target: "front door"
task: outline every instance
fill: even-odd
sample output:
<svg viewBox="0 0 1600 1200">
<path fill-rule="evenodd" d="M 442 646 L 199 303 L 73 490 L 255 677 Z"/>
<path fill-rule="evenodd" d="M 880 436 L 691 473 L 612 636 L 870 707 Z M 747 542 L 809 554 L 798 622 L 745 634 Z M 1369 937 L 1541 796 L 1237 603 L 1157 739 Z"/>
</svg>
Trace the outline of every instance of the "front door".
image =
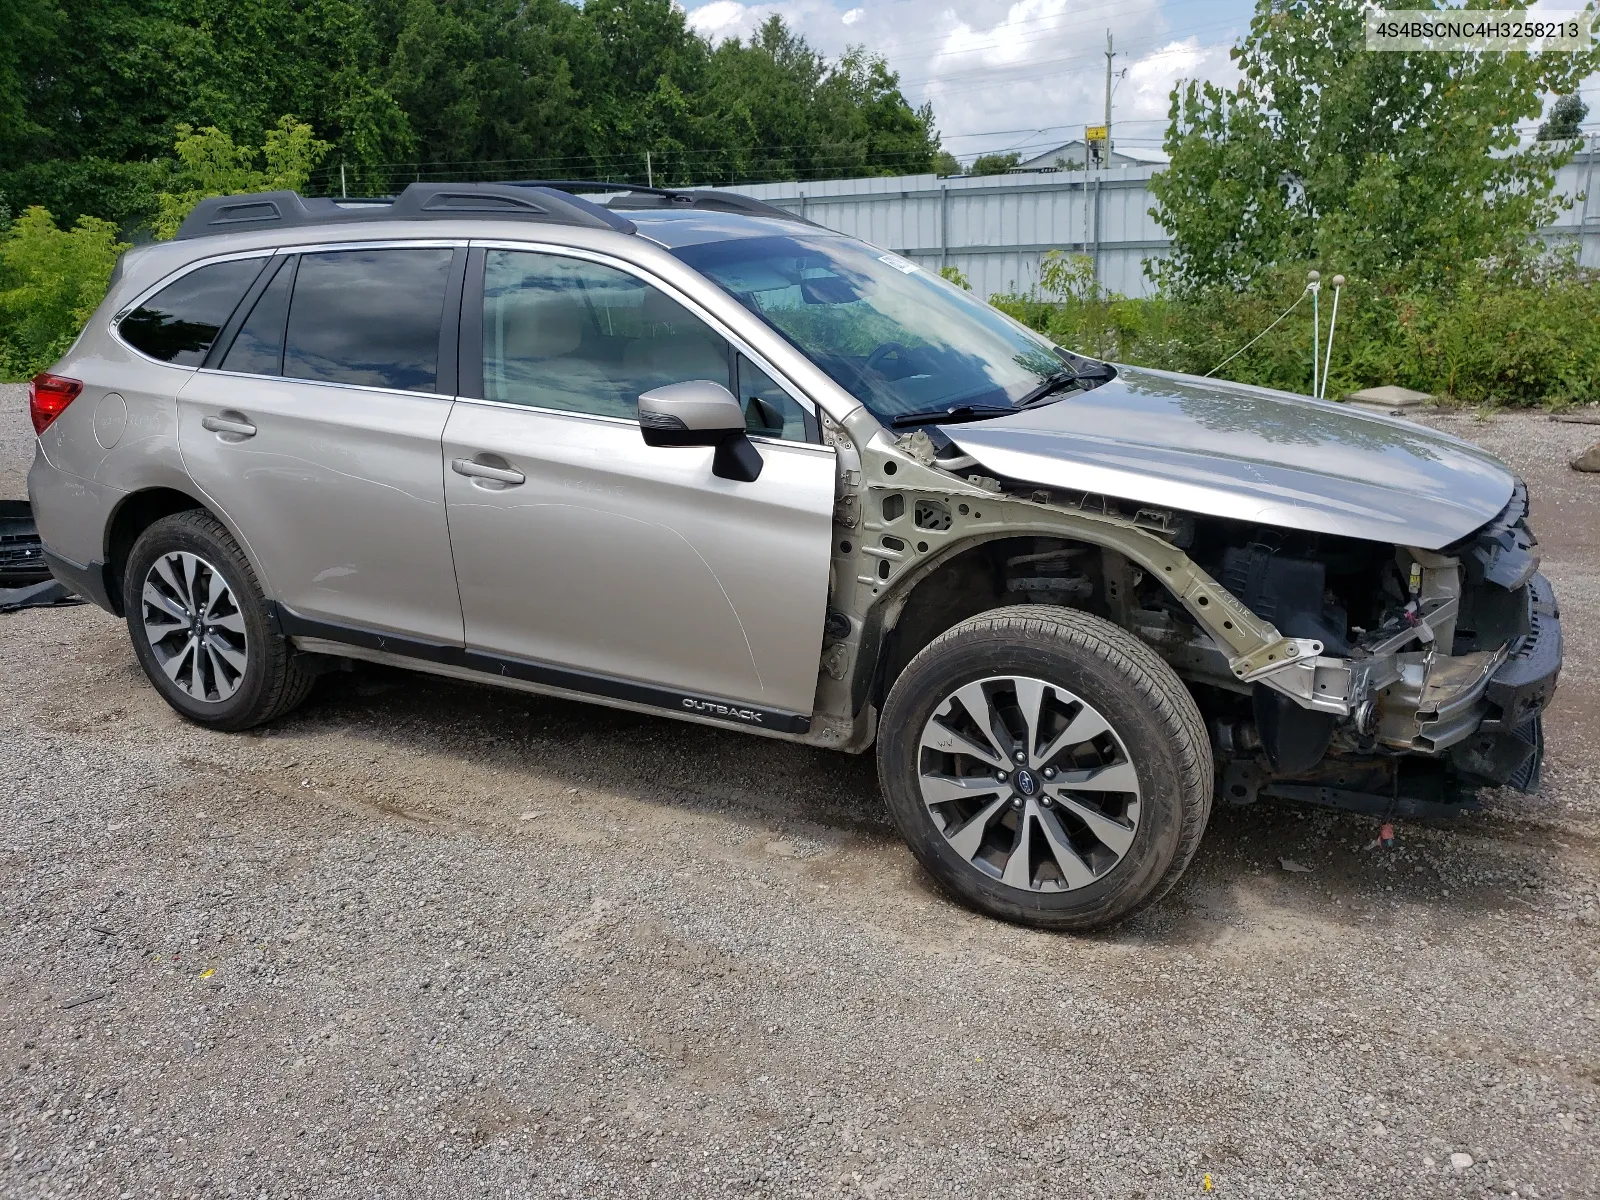
<svg viewBox="0 0 1600 1200">
<path fill-rule="evenodd" d="M 459 646 L 463 632 L 445 518 L 440 443 L 452 402 L 454 337 L 441 349 L 442 320 L 458 252 L 447 246 L 309 252 L 283 261 L 213 369 L 198 370 L 179 395 L 179 442 L 186 468 L 208 497 L 241 533 L 266 579 L 267 590 L 294 615 L 316 624 L 374 629 Z M 441 395 L 440 361 L 448 362 Z"/>
<path fill-rule="evenodd" d="M 770 726 L 812 709 L 826 601 L 835 460 L 830 449 L 804 440 L 815 421 L 790 419 L 769 387 L 760 407 L 762 474 L 749 484 L 715 477 L 710 448 L 645 446 L 637 425 L 637 395 L 653 387 L 694 379 L 731 383 L 736 360 L 725 340 L 665 292 L 614 266 L 553 254 L 490 249 L 470 271 L 464 306 L 483 306 L 463 321 L 463 357 L 482 352 L 481 396 L 459 397 L 444 434 L 445 494 L 468 649 L 560 669 L 530 676 L 549 684 Z"/>
</svg>

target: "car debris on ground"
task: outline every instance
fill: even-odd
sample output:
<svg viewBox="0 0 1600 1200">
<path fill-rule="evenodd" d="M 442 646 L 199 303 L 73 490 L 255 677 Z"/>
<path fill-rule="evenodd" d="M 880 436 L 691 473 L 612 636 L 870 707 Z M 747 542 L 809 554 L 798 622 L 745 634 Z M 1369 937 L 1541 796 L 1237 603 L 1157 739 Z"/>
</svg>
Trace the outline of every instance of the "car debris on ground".
<svg viewBox="0 0 1600 1200">
<path fill-rule="evenodd" d="M 26 500 L 0 499 L 0 589 L 15 588 L 51 580 L 51 575 L 44 559 L 42 542 L 35 525 L 30 503 Z"/>
<path fill-rule="evenodd" d="M 0 588 L 0 614 L 25 608 L 70 606 L 82 603 L 81 599 L 60 582 L 53 579 L 14 588 Z"/>
</svg>

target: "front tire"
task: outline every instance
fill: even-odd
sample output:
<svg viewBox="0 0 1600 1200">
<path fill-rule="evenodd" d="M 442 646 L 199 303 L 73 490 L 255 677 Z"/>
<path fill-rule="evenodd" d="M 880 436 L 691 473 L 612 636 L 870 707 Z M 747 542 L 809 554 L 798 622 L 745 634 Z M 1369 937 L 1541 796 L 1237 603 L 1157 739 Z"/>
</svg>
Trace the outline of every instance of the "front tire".
<svg viewBox="0 0 1600 1200">
<path fill-rule="evenodd" d="M 205 510 L 186 510 L 155 521 L 133 544 L 124 573 L 124 611 L 135 652 L 151 684 L 176 711 L 194 722 L 224 731 L 242 731 L 277 718 L 303 701 L 315 679 L 298 653 L 272 628 L 265 599 L 250 564 L 226 528 Z"/>
<path fill-rule="evenodd" d="M 894 683 L 884 708 L 877 743 L 880 779 L 891 813 L 916 857 L 948 894 L 985 914 L 1046 929 L 1084 931 L 1115 922 L 1156 901 L 1173 887 L 1197 848 L 1210 812 L 1213 767 L 1206 727 L 1192 697 L 1172 669 L 1141 641 L 1109 622 L 1075 610 L 1046 606 L 1018 606 L 981 614 L 952 627 L 919 653 Z"/>
</svg>

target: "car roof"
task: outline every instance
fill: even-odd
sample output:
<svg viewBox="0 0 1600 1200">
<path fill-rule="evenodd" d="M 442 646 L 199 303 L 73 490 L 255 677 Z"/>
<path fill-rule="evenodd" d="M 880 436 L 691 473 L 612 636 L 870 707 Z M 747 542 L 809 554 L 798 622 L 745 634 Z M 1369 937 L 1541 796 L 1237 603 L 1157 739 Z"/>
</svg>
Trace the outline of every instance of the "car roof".
<svg viewBox="0 0 1600 1200">
<path fill-rule="evenodd" d="M 627 215 L 637 228 L 637 233 L 670 250 L 696 245 L 740 239 L 775 236 L 838 237 L 842 235 L 809 223 L 803 226 L 793 219 L 696 209 L 692 210 L 628 210 Z"/>
</svg>

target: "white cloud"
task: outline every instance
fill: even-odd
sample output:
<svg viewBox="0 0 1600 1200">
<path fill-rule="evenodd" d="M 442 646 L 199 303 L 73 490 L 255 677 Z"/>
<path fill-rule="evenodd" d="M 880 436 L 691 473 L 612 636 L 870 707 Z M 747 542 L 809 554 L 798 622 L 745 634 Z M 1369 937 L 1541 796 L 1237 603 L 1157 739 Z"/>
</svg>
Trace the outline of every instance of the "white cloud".
<svg viewBox="0 0 1600 1200">
<path fill-rule="evenodd" d="M 847 26 L 852 25 L 858 21 L 863 14 L 864 10 L 858 7 L 850 10 L 843 14 L 840 21 Z"/>
<path fill-rule="evenodd" d="M 1207 80 L 1229 87 L 1239 79 L 1240 73 L 1230 57 L 1231 44 L 1201 45 L 1196 37 L 1191 37 L 1179 42 L 1173 42 L 1130 65 L 1127 82 L 1133 94 L 1126 99 L 1137 115 L 1167 117 L 1172 89 L 1177 80 Z"/>
<path fill-rule="evenodd" d="M 748 6 L 735 0 L 712 0 L 687 12 L 687 22 L 691 29 L 716 43 L 731 37 L 745 37 L 752 33 L 773 9 L 768 6 Z"/>
</svg>

